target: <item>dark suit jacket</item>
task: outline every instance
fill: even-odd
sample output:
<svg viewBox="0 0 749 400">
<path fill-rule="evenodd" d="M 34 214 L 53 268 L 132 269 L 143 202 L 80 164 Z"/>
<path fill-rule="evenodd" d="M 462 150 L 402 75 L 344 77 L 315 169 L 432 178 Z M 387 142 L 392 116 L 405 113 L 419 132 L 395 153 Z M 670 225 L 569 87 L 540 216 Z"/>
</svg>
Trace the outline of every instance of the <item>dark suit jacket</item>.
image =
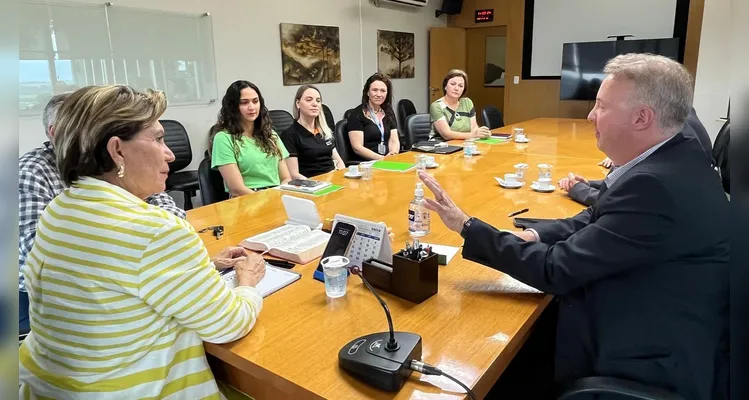
<svg viewBox="0 0 749 400">
<path fill-rule="evenodd" d="M 729 204 L 715 170 L 701 159 L 703 151 L 697 140 L 678 134 L 622 176 L 607 190 L 603 191 L 595 204 L 574 217 L 536 226 L 541 242 L 526 242 L 507 232 L 501 232 L 478 219 L 467 229 L 463 253 L 465 258 L 497 269 L 544 292 L 560 296 L 556 354 L 556 375 L 559 382 L 595 375 L 621 377 L 674 390 L 689 400 L 727 399 L 728 367 L 728 294 L 730 251 L 727 233 Z"/>
<path fill-rule="evenodd" d="M 697 138 L 705 153 L 705 155 L 713 164 L 715 161 L 712 155 L 712 142 L 704 126 L 696 115 L 696 111 L 693 107 L 682 130 L 682 134 L 687 138 Z M 593 205 L 597 199 L 602 180 L 589 181 L 590 185 L 579 183 L 573 186 L 568 193 L 569 197 L 577 202 L 587 206 Z"/>
</svg>

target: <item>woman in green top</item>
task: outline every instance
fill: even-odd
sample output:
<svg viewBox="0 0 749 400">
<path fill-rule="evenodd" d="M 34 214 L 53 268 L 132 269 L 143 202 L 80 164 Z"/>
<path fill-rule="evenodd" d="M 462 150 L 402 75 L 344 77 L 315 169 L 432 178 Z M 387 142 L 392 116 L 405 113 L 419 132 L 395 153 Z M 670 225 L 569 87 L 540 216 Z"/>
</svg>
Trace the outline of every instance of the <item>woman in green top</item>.
<svg viewBox="0 0 749 400">
<path fill-rule="evenodd" d="M 489 137 L 491 134 L 488 128 L 484 126 L 478 126 L 476 119 L 476 114 L 473 103 L 469 98 L 463 96 L 467 89 L 467 74 L 458 68 L 449 71 L 443 81 L 443 90 L 444 96 L 431 104 L 430 109 L 430 115 L 434 130 L 446 140 L 464 139 Z"/>
<path fill-rule="evenodd" d="M 247 81 L 239 80 L 231 84 L 223 97 L 221 109 L 219 113 L 217 127 L 219 131 L 213 138 L 212 151 L 212 168 L 217 168 L 224 179 L 226 190 L 234 197 L 250 193 L 255 190 L 279 185 L 290 181 L 291 177 L 285 161 L 289 154 L 276 132 L 272 130 L 271 123 L 264 100 L 257 86 Z"/>
</svg>

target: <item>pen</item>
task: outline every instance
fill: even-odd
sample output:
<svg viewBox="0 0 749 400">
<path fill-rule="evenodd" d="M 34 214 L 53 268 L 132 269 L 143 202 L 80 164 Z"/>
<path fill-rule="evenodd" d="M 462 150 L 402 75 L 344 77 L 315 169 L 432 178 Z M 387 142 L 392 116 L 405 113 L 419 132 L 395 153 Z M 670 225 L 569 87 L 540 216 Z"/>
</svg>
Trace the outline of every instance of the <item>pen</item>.
<svg viewBox="0 0 749 400">
<path fill-rule="evenodd" d="M 524 213 L 530 211 L 528 210 L 530 209 L 526 208 L 524 209 L 510 213 L 509 215 L 508 213 L 508 217 L 513 217 Z"/>
<path fill-rule="evenodd" d="M 268 258 L 264 259 L 266 263 L 270 264 L 270 265 L 282 268 L 289 269 L 294 268 L 295 264 L 288 262 L 280 260 L 272 259 L 266 259 Z"/>
</svg>

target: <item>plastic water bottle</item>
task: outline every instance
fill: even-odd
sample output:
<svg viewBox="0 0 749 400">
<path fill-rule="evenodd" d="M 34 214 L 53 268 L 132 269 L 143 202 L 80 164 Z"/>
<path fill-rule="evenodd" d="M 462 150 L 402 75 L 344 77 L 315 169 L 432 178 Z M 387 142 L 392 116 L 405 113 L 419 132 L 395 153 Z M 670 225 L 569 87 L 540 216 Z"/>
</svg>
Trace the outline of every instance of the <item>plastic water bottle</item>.
<svg viewBox="0 0 749 400">
<path fill-rule="evenodd" d="M 430 212 L 425 206 L 423 184 L 420 182 L 416 184 L 415 195 L 414 199 L 409 203 L 409 232 L 411 237 L 421 237 L 430 233 Z"/>
</svg>

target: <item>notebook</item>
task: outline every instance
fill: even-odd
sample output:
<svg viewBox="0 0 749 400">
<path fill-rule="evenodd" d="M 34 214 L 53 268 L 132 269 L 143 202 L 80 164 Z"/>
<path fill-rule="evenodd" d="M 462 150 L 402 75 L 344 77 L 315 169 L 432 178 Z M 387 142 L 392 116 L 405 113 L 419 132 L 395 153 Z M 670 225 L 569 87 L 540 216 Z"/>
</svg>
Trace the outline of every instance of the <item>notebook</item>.
<svg viewBox="0 0 749 400">
<path fill-rule="evenodd" d="M 305 193 L 313 193 L 325 188 L 331 185 L 331 182 L 323 181 L 318 181 L 307 179 L 296 179 L 284 184 L 280 185 L 280 189 L 284 190 L 300 192 Z"/>
<path fill-rule="evenodd" d="M 266 272 L 264 278 L 255 286 L 264 298 L 300 279 L 301 274 L 297 272 L 278 268 L 266 263 Z M 236 288 L 238 284 L 236 275 L 236 271 L 232 268 L 229 268 L 220 272 L 222 280 L 231 288 Z"/>
</svg>

